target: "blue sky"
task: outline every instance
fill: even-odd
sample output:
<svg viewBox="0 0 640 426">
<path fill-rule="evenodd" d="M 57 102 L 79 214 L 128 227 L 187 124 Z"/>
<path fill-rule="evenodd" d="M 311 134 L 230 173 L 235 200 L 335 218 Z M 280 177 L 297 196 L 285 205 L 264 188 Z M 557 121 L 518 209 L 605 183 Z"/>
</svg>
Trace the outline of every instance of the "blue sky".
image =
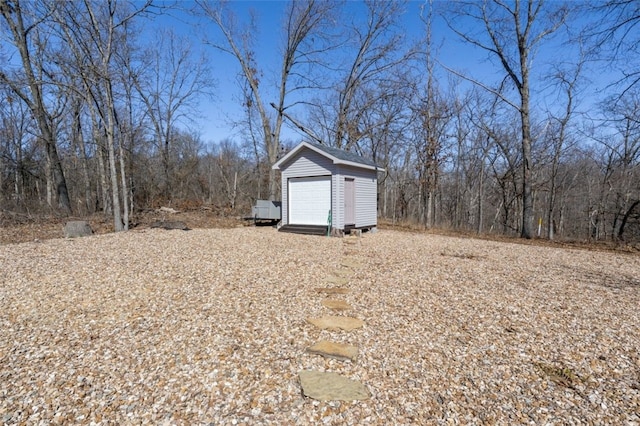
<svg viewBox="0 0 640 426">
<path fill-rule="evenodd" d="M 203 117 L 196 123 L 200 128 L 203 142 L 217 142 L 225 138 L 238 139 L 238 130 L 231 127 L 230 122 L 243 114 L 238 98 L 240 92 L 238 81 L 239 64 L 231 55 L 220 52 L 209 46 L 201 46 L 211 60 L 213 73 L 217 82 L 214 100 L 202 99 L 200 105 Z M 280 52 L 281 40 L 280 28 L 286 1 L 234 1 L 230 4 L 240 21 L 246 21 L 251 10 L 256 11 L 259 34 L 257 38 L 256 55 L 258 65 L 263 73 L 264 89 L 278 77 L 281 60 Z M 403 18 L 403 24 L 409 38 L 416 38 L 422 36 L 423 26 L 419 15 L 422 2 L 410 2 Z M 201 36 L 190 27 L 189 23 L 194 23 L 193 18 L 179 12 L 172 12 L 173 17 L 163 17 L 156 21 L 155 25 L 173 26 L 177 32 L 190 35 L 198 41 Z M 357 14 L 363 5 L 355 1 L 347 2 L 347 8 L 349 12 Z M 286 128 L 283 131 L 283 138 L 300 139 L 299 134 Z M 211 37 L 219 36 L 213 25 L 204 23 L 204 28 Z M 276 101 L 276 92 L 265 91 L 265 102 Z M 458 55 L 451 55 L 454 60 Z M 189 1 L 182 4 L 188 5 Z"/>
<path fill-rule="evenodd" d="M 184 14 L 175 12 L 173 17 L 162 17 L 153 25 L 173 26 L 177 32 L 191 35 L 194 39 L 194 46 L 200 46 L 211 60 L 213 74 L 217 82 L 214 100 L 202 99 L 200 103 L 201 117 L 197 118 L 195 127 L 200 130 L 203 142 L 216 143 L 225 138 L 239 140 L 240 136 L 237 129 L 233 129 L 230 122 L 241 117 L 243 113 L 238 100 L 239 93 L 238 78 L 239 67 L 235 58 L 209 47 L 200 44 L 200 35 L 192 29 L 189 23 L 193 23 L 193 19 Z M 257 13 L 258 43 L 256 47 L 257 63 L 263 73 L 263 88 L 267 88 L 275 80 L 280 68 L 281 22 L 286 1 L 232 1 L 231 5 L 240 21 L 246 20 L 251 9 Z M 438 60 L 447 66 L 477 78 L 492 81 L 504 75 L 503 71 L 497 63 L 487 60 L 487 54 L 460 41 L 457 36 L 453 35 L 443 22 L 436 20 L 433 25 L 433 38 Z M 576 53 L 560 43 L 552 43 L 537 54 L 534 64 L 534 74 L 547 72 L 550 62 L 558 59 L 567 60 Z M 424 35 L 424 24 L 420 18 L 420 10 L 425 2 L 412 0 L 407 6 L 402 21 L 408 39 L 417 40 Z M 590 78 L 592 83 L 588 89 L 588 97 L 605 87 L 611 76 L 603 74 L 592 74 Z M 362 7 L 361 2 L 349 1 L 346 8 L 352 13 L 358 14 Z M 282 139 L 291 139 L 295 142 L 301 138 L 296 132 L 284 129 Z M 553 96 L 539 97 L 538 102 L 547 106 L 557 101 Z M 204 30 L 211 37 L 219 36 L 212 24 L 205 24 Z M 263 95 L 266 102 L 277 101 L 275 92 L 264 91 Z M 437 71 L 443 85 L 447 78 L 447 72 L 441 69 Z M 189 5 L 189 1 L 182 4 Z"/>
</svg>

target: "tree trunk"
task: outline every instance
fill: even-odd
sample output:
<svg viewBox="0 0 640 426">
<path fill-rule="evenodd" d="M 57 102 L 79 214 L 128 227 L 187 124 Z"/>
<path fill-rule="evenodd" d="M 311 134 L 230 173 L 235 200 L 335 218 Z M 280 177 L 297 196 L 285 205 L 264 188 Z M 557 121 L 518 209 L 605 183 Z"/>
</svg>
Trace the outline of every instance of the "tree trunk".
<svg viewBox="0 0 640 426">
<path fill-rule="evenodd" d="M 107 144 L 110 178 L 112 198 L 114 231 L 118 232 L 124 230 L 124 226 L 121 214 L 120 195 L 117 171 L 115 143 L 115 129 L 114 104 L 110 84 L 108 81 L 105 85 L 106 92 L 107 110 L 107 119 L 106 128 Z"/>
<path fill-rule="evenodd" d="M 478 192 L 478 214 L 477 233 L 482 235 L 483 229 L 483 220 L 484 212 L 483 205 L 484 191 L 483 193 L 484 185 L 484 170 L 485 168 L 484 157 L 481 166 L 478 185 L 479 185 Z"/>
<path fill-rule="evenodd" d="M 619 241 L 623 241 L 624 240 L 623 236 L 626 224 L 629 218 L 629 217 L 635 208 L 640 204 L 640 200 L 636 200 L 638 201 L 633 202 L 629 208 L 626 211 L 622 219 L 616 236 Z"/>
<path fill-rule="evenodd" d="M 121 216 L 121 211 L 119 191 L 119 186 L 117 176 L 116 158 L 114 142 L 114 137 L 112 131 L 107 130 L 107 140 L 108 162 L 110 182 L 112 210 L 113 216 L 114 230 L 117 232 L 122 231 L 124 228 Z"/>
<path fill-rule="evenodd" d="M 48 151 L 47 150 L 46 160 L 45 164 L 46 164 L 45 176 L 46 198 L 45 202 L 48 207 L 51 208 L 53 207 L 53 183 L 51 163 L 51 159 Z"/>
<path fill-rule="evenodd" d="M 123 200 L 123 216 L 122 220 L 124 225 L 124 230 L 129 230 L 129 219 L 128 188 L 126 175 L 125 162 L 125 155 L 122 140 L 119 146 L 121 176 Z"/>
<path fill-rule="evenodd" d="M 531 220 L 533 213 L 533 204 L 531 182 L 531 144 L 529 122 L 528 107 L 527 112 L 522 114 L 523 126 L 522 134 L 523 136 L 522 142 L 523 166 L 522 199 L 522 218 L 521 237 L 528 239 L 532 238 L 531 225 Z"/>
<path fill-rule="evenodd" d="M 22 145 L 20 141 L 16 140 L 16 154 L 15 193 L 16 196 L 19 201 L 22 200 L 22 196 L 24 195 L 24 179 L 23 162 Z M 2 187 L 0 184 L 0 188 Z"/>
<path fill-rule="evenodd" d="M 67 186 L 60 159 L 57 151 L 56 142 L 49 115 L 45 107 L 42 81 L 36 78 L 33 68 L 33 64 L 29 50 L 30 43 L 28 39 L 31 27 L 25 29 L 20 2 L 14 2 L 10 4 L 5 0 L 1 0 L 0 5 L 0 11 L 8 25 L 12 35 L 14 44 L 19 51 L 26 80 L 31 97 L 24 92 L 23 85 L 8 81 L 2 73 L 2 78 L 21 99 L 25 101 L 32 113 L 37 123 L 41 138 L 45 146 L 53 185 L 57 196 L 58 206 L 65 214 L 71 214 L 72 212 Z"/>
<path fill-rule="evenodd" d="M 109 192 L 109 188 L 107 172 L 107 168 L 105 160 L 105 152 L 106 148 L 102 142 L 103 138 L 100 132 L 96 111 L 91 102 L 88 103 L 92 125 L 92 133 L 95 146 L 95 150 L 98 162 L 97 167 L 100 191 L 99 192 L 99 199 L 96 193 L 96 204 L 101 201 L 100 207 L 105 214 L 110 215 L 112 212 L 112 206 L 108 196 Z"/>
<path fill-rule="evenodd" d="M 5 168 L 4 161 L 2 156 L 0 156 L 0 202 L 4 202 L 4 191 L 1 190 L 4 186 L 4 182 L 3 180 Z M 18 188 L 18 169 L 16 166 L 15 175 L 14 188 L 14 192 L 16 200 L 19 200 L 17 188 Z"/>
<path fill-rule="evenodd" d="M 555 157 L 552 166 L 550 187 L 549 194 L 549 203 L 548 207 L 547 216 L 548 239 L 552 241 L 555 237 L 554 216 L 555 201 L 556 195 L 556 190 L 557 168 L 558 168 L 557 161 L 557 157 Z"/>
<path fill-rule="evenodd" d="M 521 103 L 520 108 L 522 139 L 522 210 L 522 216 L 521 237 L 528 239 L 532 238 L 531 222 L 533 213 L 533 203 L 531 179 L 531 164 L 532 160 L 531 153 L 530 101 L 529 75 L 528 52 L 529 47 L 525 45 L 526 41 L 524 37 L 519 37 L 518 43 L 522 81 L 520 87 Z"/>
<path fill-rule="evenodd" d="M 427 229 L 433 228 L 434 216 L 434 193 L 430 188 L 427 192 L 426 212 L 425 223 Z"/>
<path fill-rule="evenodd" d="M 84 206 L 87 213 L 92 213 L 91 200 L 91 186 L 88 167 L 88 159 L 86 153 L 86 148 L 80 116 L 81 102 L 78 101 L 74 106 L 74 112 L 72 128 L 73 141 L 76 143 L 81 157 L 80 160 L 81 170 L 83 179 L 84 193 Z"/>
<path fill-rule="evenodd" d="M 278 184 L 276 171 L 271 167 L 277 160 L 277 155 L 270 155 L 269 162 L 269 179 L 268 183 L 269 195 L 269 200 L 274 201 L 278 193 Z"/>
<path fill-rule="evenodd" d="M 112 114 L 109 112 L 106 132 L 107 134 L 107 153 L 109 161 L 109 177 L 111 181 L 111 198 L 113 206 L 113 227 L 116 232 L 124 230 L 124 226 L 122 222 L 122 213 L 120 209 L 120 192 L 118 182 L 118 173 L 116 165 L 116 156 L 113 119 Z"/>
<path fill-rule="evenodd" d="M 58 207 L 67 214 L 72 214 L 71 204 L 68 192 L 68 190 L 61 162 L 59 158 L 55 141 L 52 136 L 50 141 L 47 145 L 52 164 L 51 163 L 52 168 L 53 182 L 55 186 L 58 203 Z"/>
</svg>

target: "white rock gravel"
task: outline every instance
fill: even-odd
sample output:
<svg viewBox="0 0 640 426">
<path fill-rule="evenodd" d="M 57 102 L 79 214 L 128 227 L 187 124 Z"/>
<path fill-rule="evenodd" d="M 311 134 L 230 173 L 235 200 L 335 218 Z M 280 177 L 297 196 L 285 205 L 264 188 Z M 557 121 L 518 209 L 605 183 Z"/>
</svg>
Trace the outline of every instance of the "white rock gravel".
<svg viewBox="0 0 640 426">
<path fill-rule="evenodd" d="M 640 424 L 640 256 L 626 254 L 554 248 L 388 231 L 365 235 L 358 241 L 278 233 L 270 227 L 181 231 L 151 230 L 0 246 L 0 424 L 406 424 Z M 304 319 L 330 314 L 316 288 L 322 287 L 345 253 L 360 263 L 348 285 L 352 291 L 342 297 L 354 308 L 349 314 L 366 322 L 362 329 L 338 333 L 316 329 Z M 364 383 L 371 394 L 369 401 L 322 402 L 303 397 L 297 375 L 302 370 L 331 371 Z M 306 353 L 305 348 L 322 339 L 359 346 L 358 362 L 344 362 Z"/>
</svg>

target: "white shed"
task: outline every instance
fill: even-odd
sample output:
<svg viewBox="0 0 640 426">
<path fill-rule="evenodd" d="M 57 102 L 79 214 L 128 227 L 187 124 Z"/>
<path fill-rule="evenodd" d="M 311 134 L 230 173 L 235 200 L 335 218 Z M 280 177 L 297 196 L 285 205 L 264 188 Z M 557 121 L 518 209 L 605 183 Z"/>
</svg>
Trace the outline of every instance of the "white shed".
<svg viewBox="0 0 640 426">
<path fill-rule="evenodd" d="M 377 226 L 377 173 L 384 170 L 376 166 L 375 163 L 356 154 L 316 143 L 302 142 L 273 165 L 274 169 L 282 171 L 282 230 L 291 232 L 326 233 L 329 225 L 333 234 L 356 229 L 369 229 Z"/>
</svg>

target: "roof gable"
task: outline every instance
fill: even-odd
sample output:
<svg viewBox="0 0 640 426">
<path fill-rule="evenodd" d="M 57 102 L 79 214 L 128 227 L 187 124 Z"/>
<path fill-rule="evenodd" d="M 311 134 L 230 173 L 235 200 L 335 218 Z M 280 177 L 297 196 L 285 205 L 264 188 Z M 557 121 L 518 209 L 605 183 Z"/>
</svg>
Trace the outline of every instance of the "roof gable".
<svg viewBox="0 0 640 426">
<path fill-rule="evenodd" d="M 368 169 L 373 170 L 383 170 L 372 161 L 354 153 L 320 144 L 311 142 L 302 142 L 293 149 L 272 166 L 273 169 L 280 169 L 282 165 L 288 161 L 305 148 L 312 150 L 332 160 L 333 164 L 339 164 Z"/>
</svg>

